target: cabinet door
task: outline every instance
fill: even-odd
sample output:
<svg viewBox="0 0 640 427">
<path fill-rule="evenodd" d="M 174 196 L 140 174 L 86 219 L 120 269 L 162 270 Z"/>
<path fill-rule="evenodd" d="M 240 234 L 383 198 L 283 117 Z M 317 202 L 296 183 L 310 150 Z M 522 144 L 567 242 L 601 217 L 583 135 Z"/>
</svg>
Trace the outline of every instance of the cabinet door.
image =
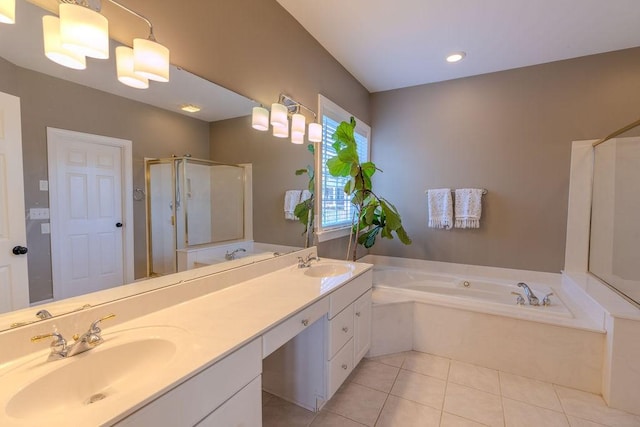
<svg viewBox="0 0 640 427">
<path fill-rule="evenodd" d="M 371 345 L 372 305 L 372 291 L 369 290 L 357 299 L 354 303 L 354 365 L 357 365 L 368 351 Z"/>
<path fill-rule="evenodd" d="M 255 379 L 208 416 L 197 424 L 197 427 L 258 427 L 262 425 L 261 385 L 260 376 Z"/>
</svg>

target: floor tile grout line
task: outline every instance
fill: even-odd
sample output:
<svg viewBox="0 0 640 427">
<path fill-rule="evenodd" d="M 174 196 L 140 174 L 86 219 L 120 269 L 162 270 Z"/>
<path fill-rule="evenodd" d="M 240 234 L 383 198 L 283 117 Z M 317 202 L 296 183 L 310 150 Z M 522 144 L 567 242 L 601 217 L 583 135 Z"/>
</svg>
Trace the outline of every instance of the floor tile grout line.
<svg viewBox="0 0 640 427">
<path fill-rule="evenodd" d="M 379 413 L 378 414 L 374 423 L 374 427 L 375 427 L 378 422 L 379 421 L 385 406 L 388 400 L 392 390 L 402 369 L 402 364 L 403 366 L 406 356 L 402 361 L 401 366 L 398 370 L 395 377 L 391 387 L 385 398 L 385 401 L 384 401 Z"/>
<path fill-rule="evenodd" d="M 447 374 L 447 381 L 446 379 L 444 390 L 442 402 L 442 406 L 440 414 L 439 426 L 442 425 L 443 416 L 444 414 L 444 410 L 447 392 L 448 387 L 449 383 L 451 367 L 451 361 L 450 359 Z"/>
</svg>

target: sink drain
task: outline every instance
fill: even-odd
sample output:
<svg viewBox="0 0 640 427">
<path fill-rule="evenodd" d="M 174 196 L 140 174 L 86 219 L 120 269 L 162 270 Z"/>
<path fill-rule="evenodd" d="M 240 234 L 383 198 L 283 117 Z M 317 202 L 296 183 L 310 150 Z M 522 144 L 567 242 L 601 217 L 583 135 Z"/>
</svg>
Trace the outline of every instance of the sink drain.
<svg viewBox="0 0 640 427">
<path fill-rule="evenodd" d="M 93 395 L 88 399 L 87 404 L 91 404 L 102 400 L 106 398 L 108 396 L 102 393 L 98 393 Z"/>
</svg>

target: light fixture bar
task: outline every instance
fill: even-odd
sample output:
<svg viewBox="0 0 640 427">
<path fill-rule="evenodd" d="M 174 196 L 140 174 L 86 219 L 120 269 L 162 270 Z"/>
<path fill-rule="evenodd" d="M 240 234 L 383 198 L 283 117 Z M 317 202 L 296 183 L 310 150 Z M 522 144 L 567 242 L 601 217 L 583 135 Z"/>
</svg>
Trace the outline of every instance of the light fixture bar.
<svg viewBox="0 0 640 427">
<path fill-rule="evenodd" d="M 137 12 L 124 5 L 123 5 L 118 2 L 114 0 L 107 0 L 111 3 L 117 6 L 135 16 L 144 21 L 149 27 L 149 33 L 150 31 L 148 38 L 149 40 L 156 41 L 153 30 L 153 26 L 150 20 L 144 16 Z"/>
<path fill-rule="evenodd" d="M 298 113 L 301 107 L 314 115 L 314 119 L 317 119 L 317 114 L 312 109 L 301 103 L 295 100 L 289 96 L 281 93 L 279 97 L 279 103 L 285 105 L 291 114 Z"/>
</svg>

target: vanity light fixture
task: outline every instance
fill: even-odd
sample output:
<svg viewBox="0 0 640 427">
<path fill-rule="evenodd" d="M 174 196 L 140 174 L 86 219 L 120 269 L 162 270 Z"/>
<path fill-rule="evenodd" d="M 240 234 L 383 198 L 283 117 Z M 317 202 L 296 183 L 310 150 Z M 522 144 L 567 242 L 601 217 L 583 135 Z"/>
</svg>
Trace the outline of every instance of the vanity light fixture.
<svg viewBox="0 0 640 427">
<path fill-rule="evenodd" d="M 454 52 L 447 56 L 446 61 L 452 63 L 458 62 L 465 58 L 466 54 L 466 53 L 461 51 L 459 52 Z"/>
<path fill-rule="evenodd" d="M 0 23 L 13 24 L 15 23 L 15 0 L 0 0 Z"/>
<path fill-rule="evenodd" d="M 115 51 L 116 57 L 116 61 L 117 77 L 120 82 L 131 87 L 141 89 L 145 89 L 149 87 L 149 80 L 146 78 L 139 75 L 134 72 L 134 50 L 126 46 L 118 46 Z"/>
<path fill-rule="evenodd" d="M 45 15 L 43 19 L 44 47 L 45 56 L 54 62 L 69 68 L 83 71 L 86 67 L 86 57 L 63 47 L 60 38 L 60 27 L 59 18 L 51 15 Z"/>
<path fill-rule="evenodd" d="M 289 117 L 291 117 L 291 142 L 297 144 L 303 144 L 305 134 L 307 134 L 306 123 L 306 118 L 301 112 L 302 108 L 313 114 L 315 120 L 318 116 L 314 111 L 284 94 L 280 94 L 279 101 L 271 105 L 270 118 L 269 112 L 264 106 L 254 107 L 252 111 L 252 127 L 257 130 L 263 131 L 267 131 L 270 123 L 273 128 L 273 135 L 280 138 L 285 138 L 289 137 Z M 311 142 L 320 142 L 322 139 L 322 126 L 318 123 L 313 122 L 308 124 L 308 140 Z"/>
<path fill-rule="evenodd" d="M 252 127 L 257 130 L 263 131 L 267 131 L 269 126 L 269 111 L 263 107 L 259 106 L 253 108 L 252 113 Z"/>
<path fill-rule="evenodd" d="M 56 25 L 52 19 L 43 19 L 43 29 L 45 41 L 45 52 L 47 57 L 60 64 L 74 69 L 83 69 L 86 65 L 80 66 L 79 56 L 105 59 L 109 58 L 109 45 L 108 20 L 100 13 L 102 0 L 60 0 L 59 13 L 60 17 Z M 116 63 L 118 80 L 127 85 L 138 88 L 148 88 L 148 80 L 164 82 L 169 81 L 170 62 L 168 49 L 156 41 L 153 30 L 153 26 L 149 19 L 114 0 L 106 0 L 142 20 L 150 27 L 147 39 L 139 38 L 133 39 L 133 49 L 123 46 L 128 50 L 116 48 Z M 3 4 L 6 0 L 0 0 Z"/>
<path fill-rule="evenodd" d="M 201 109 L 201 108 L 195 105 L 191 104 L 186 104 L 182 106 L 181 109 L 182 110 L 186 112 L 193 113 L 199 112 Z"/>
</svg>

